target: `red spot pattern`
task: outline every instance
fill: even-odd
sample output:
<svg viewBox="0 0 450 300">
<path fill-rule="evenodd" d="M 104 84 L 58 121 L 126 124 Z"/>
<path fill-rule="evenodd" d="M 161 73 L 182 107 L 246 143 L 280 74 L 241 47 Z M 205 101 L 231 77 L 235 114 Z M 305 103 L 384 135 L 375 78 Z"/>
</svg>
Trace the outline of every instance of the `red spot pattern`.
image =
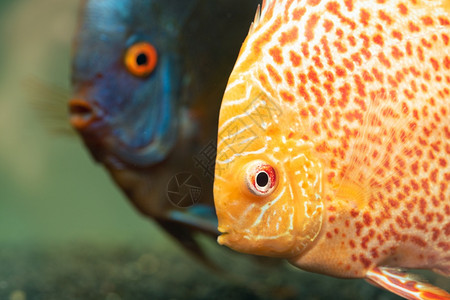
<svg viewBox="0 0 450 300">
<path fill-rule="evenodd" d="M 289 102 L 293 102 L 295 99 L 294 95 L 293 95 L 290 93 L 285 91 L 281 91 L 283 92 L 280 92 L 280 94 L 283 100 Z"/>
<path fill-rule="evenodd" d="M 391 25 L 393 23 L 393 19 L 385 12 L 382 10 L 380 10 L 379 13 L 379 18 L 384 21 L 389 25 Z"/>
<path fill-rule="evenodd" d="M 373 40 L 375 43 L 381 46 L 383 46 L 384 42 L 382 36 L 380 34 L 376 34 L 375 36 L 374 34 Z"/>
<path fill-rule="evenodd" d="M 308 0 L 308 5 L 315 6 L 319 4 L 320 2 L 320 0 Z"/>
<path fill-rule="evenodd" d="M 442 39 L 445 45 L 448 45 L 449 43 L 449 39 L 448 35 L 444 34 L 440 35 L 442 36 Z"/>
<path fill-rule="evenodd" d="M 286 71 L 285 75 L 286 81 L 287 82 L 289 86 L 293 86 L 295 85 L 294 76 L 291 71 Z"/>
<path fill-rule="evenodd" d="M 309 80 L 310 80 L 315 84 L 320 84 L 320 83 L 317 72 L 313 69 L 315 68 L 310 67 L 308 72 L 308 76 L 307 74 Z"/>
<path fill-rule="evenodd" d="M 327 10 L 334 14 L 345 24 L 349 25 L 351 29 L 355 29 L 356 27 L 356 23 L 349 18 L 346 17 L 342 15 L 342 14 L 340 11 L 340 5 L 336 2 L 328 2 L 326 6 Z"/>
<path fill-rule="evenodd" d="M 345 5 L 347 9 L 347 10 L 351 12 L 353 9 L 353 0 L 344 0 Z"/>
<path fill-rule="evenodd" d="M 408 24 L 409 31 L 413 33 L 415 32 L 419 32 L 420 30 L 421 29 L 417 26 L 416 26 L 411 20 Z"/>
<path fill-rule="evenodd" d="M 405 4 L 401 3 L 397 5 L 399 6 L 398 7 L 400 14 L 405 15 L 409 14 L 408 13 L 408 10 Z"/>
<path fill-rule="evenodd" d="M 299 21 L 306 12 L 306 8 L 302 7 L 300 8 L 296 8 L 293 12 L 293 20 L 295 21 Z"/>
<path fill-rule="evenodd" d="M 378 58 L 381 63 L 387 68 L 390 68 L 391 66 L 391 64 L 389 60 L 383 52 L 381 52 L 378 54 Z"/>
<path fill-rule="evenodd" d="M 280 46 L 283 46 L 289 43 L 291 43 L 295 42 L 298 38 L 298 28 L 296 27 L 294 27 L 292 28 L 286 32 L 283 32 L 279 40 L 280 44 Z"/>
<path fill-rule="evenodd" d="M 450 21 L 447 18 L 443 17 L 439 17 L 438 20 L 439 18 L 439 22 L 441 26 L 448 26 L 450 25 Z"/>
<path fill-rule="evenodd" d="M 430 61 L 435 71 L 439 71 L 439 64 L 436 59 L 432 58 L 430 58 Z"/>
<path fill-rule="evenodd" d="M 392 36 L 397 39 L 397 40 L 402 41 L 403 37 L 403 36 L 399 31 L 395 30 L 392 32 Z"/>
<path fill-rule="evenodd" d="M 266 44 L 277 30 L 281 27 L 282 23 L 282 22 L 281 18 L 277 18 L 273 24 L 271 26 L 268 31 L 263 34 L 254 42 L 252 52 L 256 55 L 258 55 L 261 51 L 261 49 L 262 45 Z"/>
<path fill-rule="evenodd" d="M 337 75 L 335 76 L 342 77 L 346 76 L 346 72 L 344 68 L 338 66 L 337 65 L 335 73 Z"/>
<path fill-rule="evenodd" d="M 364 225 L 365 224 L 367 226 L 371 226 L 372 222 L 372 218 L 370 214 L 367 212 L 363 214 Z"/>
<path fill-rule="evenodd" d="M 326 32 L 330 32 L 332 30 L 333 26 L 333 22 L 327 19 L 326 19 L 323 24 L 323 26 Z"/>
<path fill-rule="evenodd" d="M 272 47 L 269 51 L 269 53 L 272 57 L 275 63 L 279 64 L 283 64 L 283 56 L 281 54 L 281 49 L 278 47 Z"/>
<path fill-rule="evenodd" d="M 420 247 L 424 247 L 428 245 L 427 244 L 421 237 L 417 236 L 411 236 L 410 238 L 413 243 Z"/>
<path fill-rule="evenodd" d="M 370 14 L 367 10 L 363 9 L 361 9 L 360 12 L 360 23 L 361 23 L 365 26 L 367 26 L 369 23 L 370 18 Z"/>
<path fill-rule="evenodd" d="M 289 53 L 289 57 L 291 62 L 294 67 L 296 67 L 300 66 L 301 62 L 301 56 L 297 54 L 291 50 Z"/>
<path fill-rule="evenodd" d="M 306 24 L 305 33 L 307 40 L 308 41 L 312 40 L 314 37 L 314 30 L 316 26 L 320 16 L 313 14 L 308 20 Z"/>
<path fill-rule="evenodd" d="M 268 64 L 266 67 L 269 73 L 270 77 L 271 77 L 276 81 L 274 82 L 280 83 L 282 82 L 282 78 L 281 77 L 276 70 L 272 65 Z"/>
<path fill-rule="evenodd" d="M 309 58 L 309 48 L 307 43 L 302 43 L 301 48 L 302 48 L 301 52 L 302 51 L 303 56 L 307 58 L 308 56 Z"/>
<path fill-rule="evenodd" d="M 289 9 L 294 1 L 295 0 L 288 0 L 287 4 L 286 5 L 286 9 L 284 15 L 284 22 L 288 22 L 289 20 L 289 14 L 288 16 Z"/>
<path fill-rule="evenodd" d="M 365 255 L 361 254 L 360 255 L 360 260 L 362 264 L 363 264 L 365 268 L 369 268 L 369 267 L 371 264 L 372 263 L 370 259 L 368 259 Z"/>
</svg>

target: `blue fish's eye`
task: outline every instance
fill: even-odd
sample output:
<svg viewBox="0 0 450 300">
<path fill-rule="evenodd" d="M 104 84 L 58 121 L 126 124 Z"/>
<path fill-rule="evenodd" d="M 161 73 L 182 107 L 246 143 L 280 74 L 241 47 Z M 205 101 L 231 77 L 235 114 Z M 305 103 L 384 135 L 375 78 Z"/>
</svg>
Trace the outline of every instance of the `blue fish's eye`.
<svg viewBox="0 0 450 300">
<path fill-rule="evenodd" d="M 135 76 L 140 77 L 145 77 L 151 74 L 155 68 L 158 60 L 157 52 L 153 45 L 147 42 L 139 42 L 130 46 L 126 51 L 124 58 L 124 63 L 128 71 Z"/>
<path fill-rule="evenodd" d="M 137 56 L 136 61 L 139 66 L 146 65 L 148 61 L 147 56 L 146 54 L 142 53 Z"/>
</svg>

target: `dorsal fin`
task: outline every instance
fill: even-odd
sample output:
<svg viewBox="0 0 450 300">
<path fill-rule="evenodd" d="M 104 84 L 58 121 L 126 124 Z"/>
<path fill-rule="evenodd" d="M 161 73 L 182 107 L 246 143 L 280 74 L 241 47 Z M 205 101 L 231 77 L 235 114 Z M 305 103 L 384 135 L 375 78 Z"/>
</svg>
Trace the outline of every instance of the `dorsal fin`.
<svg viewBox="0 0 450 300">
<path fill-rule="evenodd" d="M 273 7 L 275 2 L 274 0 L 263 0 L 262 5 L 258 5 L 255 16 L 254 20 L 251 25 L 249 30 L 249 34 L 253 33 L 254 30 L 256 26 L 260 24 L 261 20 L 263 20 L 265 17 L 268 11 L 269 11 L 274 8 Z"/>
<path fill-rule="evenodd" d="M 261 12 L 261 16 L 260 20 L 264 19 L 269 11 L 272 11 L 275 3 L 277 1 L 273 0 L 263 0 L 262 5 Z"/>
<path fill-rule="evenodd" d="M 260 18 L 261 14 L 260 4 L 258 4 L 254 20 L 251 24 L 249 30 L 249 34 L 253 33 L 255 26 L 260 22 Z M 266 1 L 263 1 L 263 5 L 264 3 Z"/>
</svg>

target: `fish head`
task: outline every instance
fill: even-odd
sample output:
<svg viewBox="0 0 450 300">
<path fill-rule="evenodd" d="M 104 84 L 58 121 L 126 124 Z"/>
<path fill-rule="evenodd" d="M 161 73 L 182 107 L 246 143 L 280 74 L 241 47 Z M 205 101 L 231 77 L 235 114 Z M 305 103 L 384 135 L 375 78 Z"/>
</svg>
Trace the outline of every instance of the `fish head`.
<svg viewBox="0 0 450 300">
<path fill-rule="evenodd" d="M 164 160 L 176 142 L 181 101 L 180 92 L 183 81 L 180 53 L 177 40 L 182 21 L 188 9 L 183 5 L 179 5 L 179 1 L 128 1 L 85 1 L 81 12 L 79 26 L 75 39 L 72 64 L 72 77 L 73 95 L 69 103 L 70 120 L 72 125 L 81 135 L 95 158 L 100 161 L 116 161 L 140 167 L 149 166 Z"/>
<path fill-rule="evenodd" d="M 299 138 L 301 130 L 295 110 L 285 106 L 269 92 L 260 88 L 256 81 L 258 71 L 251 70 L 238 78 L 234 78 L 233 72 L 224 96 L 219 118 L 219 128 L 214 187 L 214 198 L 219 225 L 218 229 L 223 234 L 218 238 L 218 242 L 240 252 L 259 255 L 282 257 L 293 257 L 299 255 L 306 247 L 312 243 L 320 230 L 322 222 L 322 167 L 312 150 L 312 144 Z"/>
</svg>

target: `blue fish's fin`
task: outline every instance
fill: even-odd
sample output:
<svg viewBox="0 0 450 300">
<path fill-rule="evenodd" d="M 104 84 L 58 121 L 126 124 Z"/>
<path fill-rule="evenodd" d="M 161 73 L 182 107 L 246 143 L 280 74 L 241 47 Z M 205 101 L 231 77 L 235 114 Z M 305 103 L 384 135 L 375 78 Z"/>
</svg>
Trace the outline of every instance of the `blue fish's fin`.
<svg viewBox="0 0 450 300">
<path fill-rule="evenodd" d="M 218 224 L 217 222 L 217 218 L 215 214 L 214 208 L 204 205 L 196 205 L 186 211 L 178 211 L 176 210 L 169 212 L 168 216 L 171 221 L 179 223 L 192 228 L 194 230 L 216 237 L 220 234 L 217 229 Z"/>
<path fill-rule="evenodd" d="M 429 299 L 442 300 L 450 300 L 450 294 L 443 290 L 428 283 L 422 282 L 410 274 L 402 272 L 396 269 L 383 267 L 375 267 L 368 271 L 366 275 L 366 280 L 370 283 L 383 288 L 407 299 L 414 300 L 425 300 Z"/>
<path fill-rule="evenodd" d="M 208 268 L 215 272 L 221 273 L 222 271 L 205 253 L 203 249 L 195 238 L 195 233 L 203 233 L 215 239 L 219 233 L 217 230 L 217 219 L 214 208 L 210 206 L 198 204 L 184 211 L 173 210 L 169 212 L 166 219 L 157 219 L 158 224 L 162 226 L 164 230 L 168 233 L 190 254 Z"/>
<path fill-rule="evenodd" d="M 167 220 L 163 220 L 157 219 L 157 223 L 168 233 L 193 257 L 201 262 L 205 266 L 211 270 L 218 273 L 222 273 L 223 272 L 218 265 L 213 262 L 205 253 L 203 249 L 198 242 L 195 237 L 195 230 L 184 224 L 176 221 Z"/>
<path fill-rule="evenodd" d="M 23 84 L 29 96 L 27 99 L 29 103 L 37 113 L 41 122 L 50 132 L 70 136 L 75 136 L 75 131 L 70 126 L 68 121 L 67 102 L 70 96 L 70 90 L 67 88 L 61 87 L 57 85 L 49 83 L 35 77 L 31 77 L 23 81 Z"/>
</svg>

